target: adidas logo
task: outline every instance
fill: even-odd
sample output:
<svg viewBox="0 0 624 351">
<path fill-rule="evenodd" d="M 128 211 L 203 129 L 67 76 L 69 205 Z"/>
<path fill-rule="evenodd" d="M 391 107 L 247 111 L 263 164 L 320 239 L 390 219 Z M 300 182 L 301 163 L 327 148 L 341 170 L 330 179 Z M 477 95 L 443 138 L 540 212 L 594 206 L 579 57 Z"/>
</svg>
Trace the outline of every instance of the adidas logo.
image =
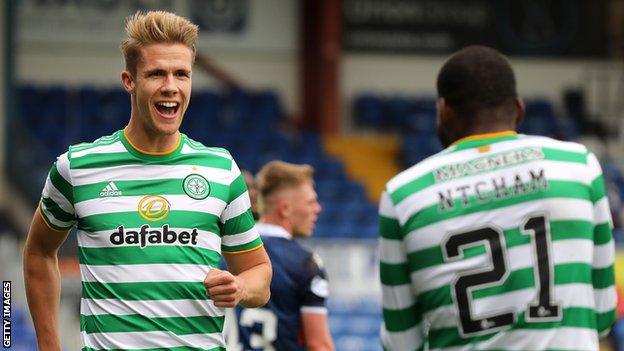
<svg viewBox="0 0 624 351">
<path fill-rule="evenodd" d="M 123 194 L 122 193 L 117 187 L 113 181 L 111 181 L 102 189 L 100 193 L 100 197 L 120 196 Z"/>
</svg>

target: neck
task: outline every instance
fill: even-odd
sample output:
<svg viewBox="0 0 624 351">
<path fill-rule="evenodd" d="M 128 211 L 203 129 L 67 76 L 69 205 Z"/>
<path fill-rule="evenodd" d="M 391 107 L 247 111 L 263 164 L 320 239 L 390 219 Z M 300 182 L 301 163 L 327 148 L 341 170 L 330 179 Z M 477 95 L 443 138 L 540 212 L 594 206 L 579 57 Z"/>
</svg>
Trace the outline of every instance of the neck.
<svg viewBox="0 0 624 351">
<path fill-rule="evenodd" d="M 283 227 L 292 237 L 292 225 L 285 219 L 278 216 L 274 214 L 265 214 L 260 218 L 260 222 L 263 223 L 277 225 Z"/>
<path fill-rule="evenodd" d="M 463 126 L 459 131 L 453 141 L 453 143 L 470 136 L 475 135 L 495 133 L 510 131 L 515 131 L 517 127 L 513 124 L 507 123 L 498 123 L 488 124 L 477 123 L 467 126 Z"/>
<path fill-rule="evenodd" d="M 171 152 L 179 145 L 180 135 L 179 130 L 172 134 L 163 135 L 155 133 L 151 133 L 143 128 L 137 126 L 131 119 L 128 125 L 124 129 L 124 134 L 133 147 L 140 151 L 150 153 L 163 153 L 163 154 Z"/>
</svg>

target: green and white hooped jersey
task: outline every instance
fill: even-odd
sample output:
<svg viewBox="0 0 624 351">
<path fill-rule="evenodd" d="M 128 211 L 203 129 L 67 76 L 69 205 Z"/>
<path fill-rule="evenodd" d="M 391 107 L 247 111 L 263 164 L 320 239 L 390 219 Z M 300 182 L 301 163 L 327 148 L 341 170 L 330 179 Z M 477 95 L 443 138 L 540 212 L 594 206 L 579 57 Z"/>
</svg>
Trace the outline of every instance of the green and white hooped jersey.
<svg viewBox="0 0 624 351">
<path fill-rule="evenodd" d="M 237 253 L 258 248 L 263 244 L 255 228 L 245 182 L 235 162 L 225 149 L 206 147 L 182 134 L 178 147 L 167 155 L 152 155 L 140 152 L 131 145 L 122 130 L 93 142 L 75 145 L 57 159 L 48 176 L 40 204 L 40 211 L 51 228 L 62 230 L 77 226 L 82 289 L 80 324 L 84 350 L 200 350 L 225 350 L 222 332 L 225 311 L 212 305 L 203 285 L 203 280 L 211 267 L 219 267 L 222 252 Z"/>
<path fill-rule="evenodd" d="M 382 341 L 386 350 L 598 350 L 599 335 L 606 333 L 615 319 L 616 292 L 614 286 L 614 248 L 611 219 L 601 169 L 596 157 L 582 145 L 543 137 L 518 135 L 511 131 L 470 137 L 404 171 L 388 182 L 380 203 L 380 265 L 383 301 Z"/>
</svg>

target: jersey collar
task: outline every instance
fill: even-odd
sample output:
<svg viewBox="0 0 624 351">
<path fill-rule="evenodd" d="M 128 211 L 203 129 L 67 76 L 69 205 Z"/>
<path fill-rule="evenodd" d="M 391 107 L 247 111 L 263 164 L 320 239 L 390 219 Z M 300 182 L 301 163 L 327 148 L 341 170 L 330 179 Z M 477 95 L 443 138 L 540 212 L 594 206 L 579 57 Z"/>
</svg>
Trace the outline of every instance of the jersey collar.
<svg viewBox="0 0 624 351">
<path fill-rule="evenodd" d="M 478 134 L 468 136 L 455 141 L 452 145 L 456 150 L 460 150 L 465 149 L 478 147 L 491 144 L 496 142 L 508 140 L 517 139 L 518 136 L 516 132 L 512 130 L 503 131 L 490 133 Z"/>
<path fill-rule="evenodd" d="M 263 223 L 256 223 L 256 227 L 261 236 L 274 237 L 279 237 L 288 239 L 292 239 L 292 236 L 281 226 L 273 224 Z"/>
<path fill-rule="evenodd" d="M 179 134 L 177 145 L 173 149 L 163 152 L 150 152 L 142 150 L 134 145 L 127 137 L 125 129 L 120 131 L 120 138 L 122 143 L 125 147 L 127 151 L 136 157 L 147 160 L 160 160 L 169 158 L 175 156 L 179 154 L 182 148 L 184 141 L 185 135 L 182 133 Z"/>
</svg>

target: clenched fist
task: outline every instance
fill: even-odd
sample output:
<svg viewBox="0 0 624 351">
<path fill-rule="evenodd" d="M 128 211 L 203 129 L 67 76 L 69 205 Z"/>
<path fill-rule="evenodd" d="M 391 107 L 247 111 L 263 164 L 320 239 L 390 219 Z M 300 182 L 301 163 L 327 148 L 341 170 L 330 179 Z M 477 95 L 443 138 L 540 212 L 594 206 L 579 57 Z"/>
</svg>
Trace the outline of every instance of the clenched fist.
<svg viewBox="0 0 624 351">
<path fill-rule="evenodd" d="M 204 285 L 209 296 L 213 301 L 214 305 L 218 307 L 235 307 L 244 297 L 244 291 L 241 279 L 227 271 L 221 270 L 213 267 L 208 273 L 204 281 Z"/>
</svg>

